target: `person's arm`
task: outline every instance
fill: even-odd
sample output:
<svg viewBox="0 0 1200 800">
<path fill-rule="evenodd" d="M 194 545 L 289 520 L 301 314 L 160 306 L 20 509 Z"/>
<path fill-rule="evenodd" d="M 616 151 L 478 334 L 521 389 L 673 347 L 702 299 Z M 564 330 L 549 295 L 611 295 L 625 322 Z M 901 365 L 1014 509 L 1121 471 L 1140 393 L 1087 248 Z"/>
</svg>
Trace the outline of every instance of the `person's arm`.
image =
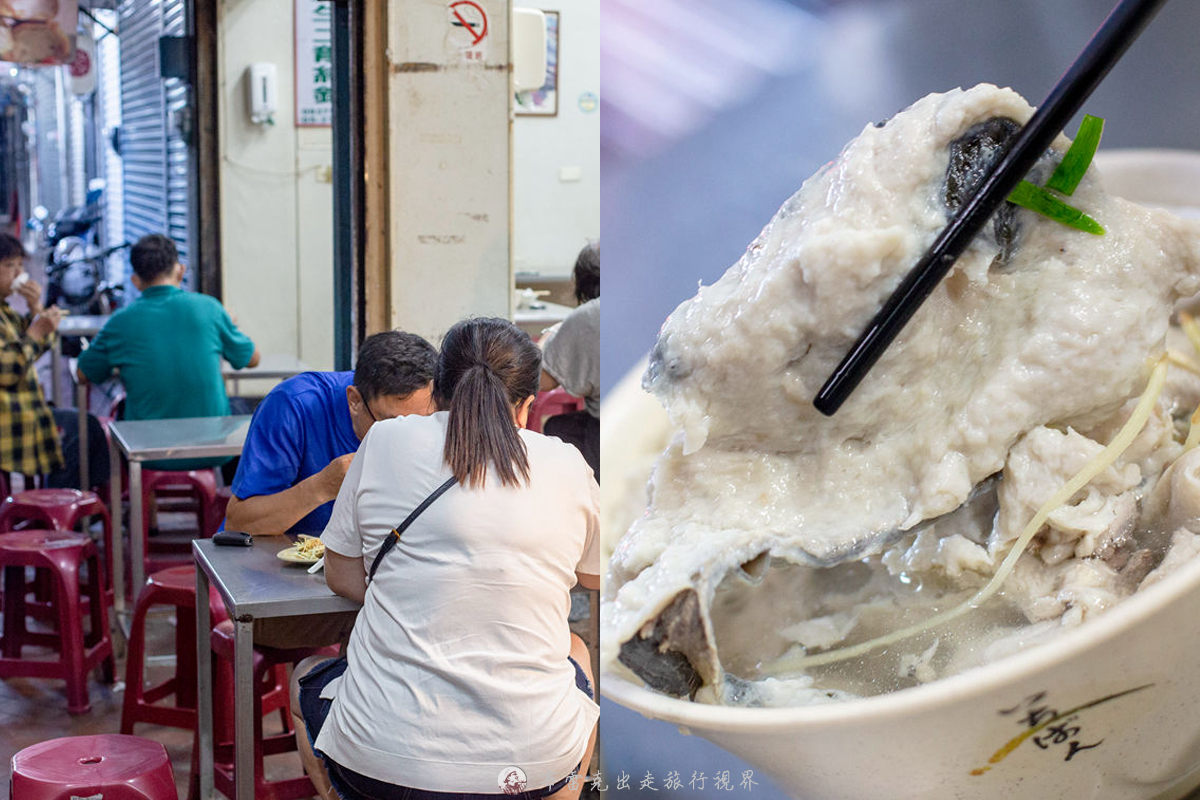
<svg viewBox="0 0 1200 800">
<path fill-rule="evenodd" d="M 228 505 L 226 515 L 226 525 L 228 529 L 244 531 L 254 535 L 278 535 L 284 533 L 316 508 L 336 498 L 344 477 L 354 455 L 348 454 L 335 459 L 321 471 L 282 491 L 243 498 L 232 496 Z"/>
<path fill-rule="evenodd" d="M 89 383 L 100 384 L 112 376 L 114 369 L 109 352 L 109 343 L 112 336 L 107 324 L 79 355 L 76 372 L 80 383 Z"/>
<path fill-rule="evenodd" d="M 252 340 L 238 328 L 226 310 L 214 299 L 217 306 L 217 324 L 221 342 L 222 355 L 234 369 L 239 369 L 256 366 L 259 362 L 260 356 L 259 352 Z"/>
<path fill-rule="evenodd" d="M 561 324 L 557 332 L 543 347 L 542 371 L 540 387 L 543 391 L 560 385 L 570 394 L 579 397 L 589 397 L 598 396 L 599 355 L 598 304 L 598 299 L 573 310 Z"/>
<path fill-rule="evenodd" d="M 61 310 L 55 307 L 43 311 L 34 318 L 24 330 L 18 332 L 15 339 L 7 336 L 0 343 L 0 388 L 6 389 L 17 385 L 25 376 L 29 368 L 53 341 L 53 334 L 61 317 Z"/>
<path fill-rule="evenodd" d="M 365 595 L 367 586 L 365 565 L 361 556 L 345 556 L 326 548 L 324 558 L 324 572 L 327 585 L 334 593 L 361 604 L 365 601 Z"/>
<path fill-rule="evenodd" d="M 600 496 L 599 487 L 591 473 L 590 469 L 584 462 L 582 479 L 588 482 L 588 501 L 585 506 L 585 513 L 587 530 L 583 551 L 575 568 L 576 576 L 579 585 L 588 590 L 600 590 L 600 539 L 599 510 Z M 578 457 L 581 463 L 583 457 Z"/>
<path fill-rule="evenodd" d="M 354 460 L 344 478 L 328 523 L 320 536 L 325 545 L 325 578 L 328 586 L 334 593 L 361 604 L 366 600 L 367 576 L 364 559 L 364 543 L 358 516 L 358 495 L 360 483 L 367 459 L 366 452 L 372 441 L 372 433 L 378 430 L 378 426 L 374 426 L 368 432 L 360 447 L 360 456 Z"/>
</svg>

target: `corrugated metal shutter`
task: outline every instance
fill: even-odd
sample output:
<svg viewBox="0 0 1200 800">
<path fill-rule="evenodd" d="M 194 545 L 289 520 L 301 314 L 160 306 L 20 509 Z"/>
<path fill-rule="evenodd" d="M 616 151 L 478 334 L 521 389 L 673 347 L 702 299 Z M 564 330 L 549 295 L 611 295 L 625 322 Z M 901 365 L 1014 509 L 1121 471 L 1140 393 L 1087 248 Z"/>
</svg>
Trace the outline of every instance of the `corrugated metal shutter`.
<svg viewBox="0 0 1200 800">
<path fill-rule="evenodd" d="M 97 42 L 97 66 L 98 88 L 95 106 L 98 118 L 97 123 L 103 132 L 104 140 L 100 146 L 103 157 L 103 176 L 105 180 L 104 202 L 105 206 L 103 244 L 107 247 L 126 241 L 124 215 L 124 191 L 122 159 L 109 144 L 108 139 L 112 129 L 121 127 L 121 96 L 120 37 L 100 33 Z M 113 261 L 124 263 L 124 256 Z"/>
<path fill-rule="evenodd" d="M 191 189 L 192 185 L 189 147 L 182 137 L 176 120 L 186 114 L 189 100 L 189 85 L 184 81 L 172 78 L 163 81 L 167 126 L 166 146 L 167 210 L 167 227 L 170 235 L 177 243 L 183 263 L 189 263 L 190 257 Z M 187 14 L 184 0 L 165 0 L 161 5 L 163 16 L 163 35 L 182 36 L 186 34 Z M 195 276 L 195 271 L 188 271 L 189 280 Z"/>
<path fill-rule="evenodd" d="M 187 104 L 187 86 L 175 79 L 165 81 L 160 77 L 158 41 L 162 35 L 183 35 L 186 12 L 185 0 L 123 0 L 120 6 L 122 123 L 121 130 L 121 152 L 124 166 L 125 238 L 132 242 L 146 234 L 166 232 L 174 239 L 184 262 L 188 259 L 190 233 L 188 191 L 189 184 L 187 148 L 173 120 Z"/>
</svg>

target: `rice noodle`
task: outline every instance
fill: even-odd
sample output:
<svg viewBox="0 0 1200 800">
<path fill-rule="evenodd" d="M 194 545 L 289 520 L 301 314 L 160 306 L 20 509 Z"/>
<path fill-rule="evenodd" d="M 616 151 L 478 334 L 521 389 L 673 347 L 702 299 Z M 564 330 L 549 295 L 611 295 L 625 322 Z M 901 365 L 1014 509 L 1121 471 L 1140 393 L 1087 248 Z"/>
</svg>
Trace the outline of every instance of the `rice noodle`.
<svg viewBox="0 0 1200 800">
<path fill-rule="evenodd" d="M 1113 464 L 1133 442 L 1149 420 L 1165 383 L 1169 360 L 1164 356 L 1156 361 L 1146 387 L 1129 419 L 1105 449 L 1088 463 L 1042 505 L 1022 531 L 1012 548 L 988 583 L 967 601 L 918 623 L 859 644 L 801 657 L 783 657 L 762 668 L 765 675 L 780 676 L 799 671 L 809 667 L 838 662 L 861 656 L 874 650 L 914 636 L 959 617 L 979 607 L 997 593 L 1034 536 L 1045 523 L 1050 514 L 1071 499 L 1076 493 Z M 1199 427 L 1193 424 L 1193 432 Z"/>
</svg>

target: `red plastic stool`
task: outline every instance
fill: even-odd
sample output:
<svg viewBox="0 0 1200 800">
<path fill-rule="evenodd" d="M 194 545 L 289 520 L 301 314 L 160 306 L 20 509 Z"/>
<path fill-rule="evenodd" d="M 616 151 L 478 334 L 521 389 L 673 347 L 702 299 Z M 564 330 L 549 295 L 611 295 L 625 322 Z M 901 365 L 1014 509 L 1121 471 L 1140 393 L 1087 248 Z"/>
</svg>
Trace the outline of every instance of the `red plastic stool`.
<svg viewBox="0 0 1200 800">
<path fill-rule="evenodd" d="M 295 732 L 291 723 L 287 666 L 310 655 L 321 653 L 336 655 L 337 647 L 284 649 L 255 646 L 253 660 L 253 684 L 255 688 L 254 800 L 296 800 L 315 796 L 315 787 L 306 775 L 269 782 L 264 778 L 263 756 L 296 751 Z M 229 798 L 235 794 L 233 664 L 234 652 L 234 625 L 228 620 L 215 626 L 212 635 L 212 647 L 216 656 L 214 690 L 214 787 Z M 262 718 L 275 710 L 280 710 L 284 728 L 282 733 L 263 737 Z M 192 760 L 193 790 L 198 789 L 198 754 L 194 746 Z"/>
<path fill-rule="evenodd" d="M 178 564 L 182 561 L 191 562 L 190 542 L 182 543 L 177 549 L 158 542 L 151 542 L 149 535 L 151 515 L 151 505 L 156 495 L 166 497 L 190 497 L 196 499 L 197 529 L 199 537 L 206 537 L 219 526 L 220 520 L 212 522 L 217 501 L 217 486 L 215 470 L 210 468 L 186 471 L 142 470 L 142 512 L 145 562 L 144 569 L 146 574 Z M 170 558 L 171 554 L 177 555 L 175 559 Z"/>
<path fill-rule="evenodd" d="M 106 506 L 94 492 L 66 488 L 27 490 L 8 497 L 0 504 L 0 531 L 13 531 L 20 522 L 39 523 L 51 529 L 60 530 L 73 530 L 79 522 L 89 517 L 98 516 L 102 519 L 104 535 L 105 589 L 108 602 L 112 603 L 112 525 L 110 513 Z"/>
<path fill-rule="evenodd" d="M 217 492 L 213 508 L 209 520 L 210 527 L 205 535 L 208 537 L 214 535 L 227 515 L 227 508 L 232 496 L 232 492 L 230 487 L 220 487 Z"/>
<path fill-rule="evenodd" d="M 0 678 L 20 676 L 64 679 L 67 685 L 68 711 L 73 714 L 86 713 L 90 708 L 87 685 L 87 672 L 100 665 L 106 680 L 111 683 L 113 671 L 113 655 L 96 546 L 89 537 L 66 531 L 29 530 L 0 535 L 0 563 L 4 577 L 3 634 L 0 638 Z M 26 628 L 26 567 L 47 571 L 51 577 L 52 603 L 57 631 L 53 633 L 31 632 Z M 57 648 L 59 658 L 55 661 L 22 659 L 22 648 L 35 645 Z M 83 588 L 89 600 L 86 609 L 90 617 L 90 631 L 84 636 L 82 616 L 86 610 L 81 597 L 80 567 L 87 562 L 88 581 Z"/>
<path fill-rule="evenodd" d="M 120 729 L 122 734 L 131 734 L 135 723 L 142 722 L 195 730 L 197 676 L 195 618 L 196 582 L 194 566 L 177 566 L 153 573 L 138 596 L 131 623 L 126 662 L 125 688 Z M 174 674 L 157 685 L 145 687 L 145 662 L 146 618 L 150 608 L 157 605 L 174 606 L 176 615 L 175 646 L 176 665 Z M 213 620 L 222 621 L 229 617 L 215 587 L 210 587 L 209 607 Z M 174 704 L 159 704 L 163 698 L 174 695 Z"/>
<path fill-rule="evenodd" d="M 582 410 L 586 406 L 583 399 L 570 394 L 560 387 L 549 391 L 540 392 L 536 395 L 528 416 L 527 428 L 531 431 L 542 432 L 544 422 L 547 418 L 561 414 Z"/>
<path fill-rule="evenodd" d="M 107 800 L 178 800 L 170 760 L 162 744 L 138 737 L 115 734 L 103 734 L 52 739 L 27 747 L 12 757 L 11 796 L 15 800 L 69 800 L 73 798 L 103 798 Z"/>
</svg>

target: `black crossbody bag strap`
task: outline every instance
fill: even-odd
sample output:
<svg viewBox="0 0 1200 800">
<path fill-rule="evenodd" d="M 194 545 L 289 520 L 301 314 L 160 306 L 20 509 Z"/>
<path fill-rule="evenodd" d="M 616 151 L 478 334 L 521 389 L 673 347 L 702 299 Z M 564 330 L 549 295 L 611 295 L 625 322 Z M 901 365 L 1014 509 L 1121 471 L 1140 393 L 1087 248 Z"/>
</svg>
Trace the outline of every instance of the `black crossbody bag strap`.
<svg viewBox="0 0 1200 800">
<path fill-rule="evenodd" d="M 437 499 L 457 482 L 456 478 L 452 476 L 436 489 L 417 506 L 399 525 L 392 529 L 391 534 L 383 542 L 372 564 L 367 577 L 368 583 L 372 581 L 375 573 L 385 555 L 393 548 L 409 525 Z"/>
</svg>

